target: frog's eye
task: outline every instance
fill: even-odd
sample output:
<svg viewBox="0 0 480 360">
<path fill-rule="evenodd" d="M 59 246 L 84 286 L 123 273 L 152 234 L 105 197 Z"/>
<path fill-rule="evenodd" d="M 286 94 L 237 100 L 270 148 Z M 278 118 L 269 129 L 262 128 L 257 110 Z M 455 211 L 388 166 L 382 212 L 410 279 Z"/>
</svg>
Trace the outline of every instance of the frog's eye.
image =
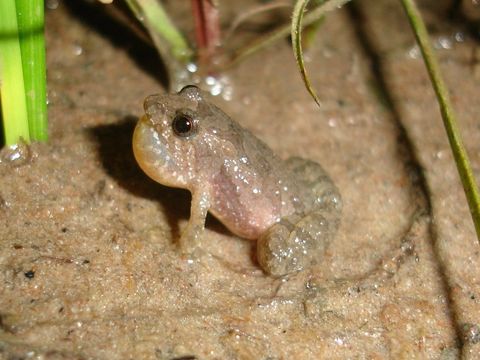
<svg viewBox="0 0 480 360">
<path fill-rule="evenodd" d="M 184 137 L 188 137 L 196 132 L 196 123 L 193 117 L 189 114 L 182 112 L 178 112 L 175 116 L 172 122 L 172 128 L 174 132 L 177 136 Z"/>
</svg>

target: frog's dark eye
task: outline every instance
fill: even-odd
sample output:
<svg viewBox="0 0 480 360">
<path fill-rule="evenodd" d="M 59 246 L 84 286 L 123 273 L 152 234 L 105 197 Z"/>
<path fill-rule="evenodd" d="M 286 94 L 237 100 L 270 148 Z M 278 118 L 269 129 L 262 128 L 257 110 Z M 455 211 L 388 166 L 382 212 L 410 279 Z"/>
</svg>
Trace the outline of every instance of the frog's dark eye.
<svg viewBox="0 0 480 360">
<path fill-rule="evenodd" d="M 172 122 L 172 129 L 176 135 L 182 137 L 186 137 L 190 136 L 195 133 L 196 129 L 196 124 L 194 118 L 189 114 L 184 113 L 179 111 L 175 116 Z"/>
</svg>

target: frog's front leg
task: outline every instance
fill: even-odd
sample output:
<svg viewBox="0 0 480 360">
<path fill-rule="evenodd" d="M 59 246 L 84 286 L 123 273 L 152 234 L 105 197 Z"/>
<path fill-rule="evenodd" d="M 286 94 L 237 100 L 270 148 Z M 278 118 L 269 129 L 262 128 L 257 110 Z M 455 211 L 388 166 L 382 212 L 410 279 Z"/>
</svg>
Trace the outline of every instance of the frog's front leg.
<svg viewBox="0 0 480 360">
<path fill-rule="evenodd" d="M 186 228 L 182 234 L 179 242 L 181 250 L 186 253 L 192 253 L 200 244 L 204 232 L 206 217 L 210 206 L 209 193 L 205 190 L 191 190 L 192 196 L 190 218 Z"/>
</svg>

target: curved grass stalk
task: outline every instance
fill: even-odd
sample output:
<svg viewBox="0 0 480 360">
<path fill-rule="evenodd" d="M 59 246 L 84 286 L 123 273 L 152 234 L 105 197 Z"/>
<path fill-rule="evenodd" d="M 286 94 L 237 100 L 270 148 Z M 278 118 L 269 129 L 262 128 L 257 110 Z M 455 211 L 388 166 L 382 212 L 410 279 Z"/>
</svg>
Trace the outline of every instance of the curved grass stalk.
<svg viewBox="0 0 480 360">
<path fill-rule="evenodd" d="M 439 65 L 429 40 L 428 32 L 417 7 L 414 0 L 400 0 L 403 6 L 409 20 L 419 46 L 438 101 L 444 125 L 456 164 L 465 192 L 477 235 L 477 239 L 480 243 L 480 197 L 478 187 L 471 168 L 470 162 L 461 138 L 454 111 L 450 101 L 448 92 L 440 72 Z"/>
<path fill-rule="evenodd" d="M 145 26 L 151 37 L 158 52 L 164 61 L 171 82 L 170 87 L 177 88 L 178 84 L 182 82 L 182 77 L 187 64 L 192 60 L 193 52 L 186 40 L 173 24 L 160 2 L 153 0 L 125 0 L 125 1 L 138 20 Z"/>
<path fill-rule="evenodd" d="M 311 84 L 308 76 L 306 71 L 303 54 L 302 45 L 302 27 L 303 15 L 308 4 L 310 0 L 298 0 L 295 5 L 292 17 L 291 30 L 291 34 L 292 44 L 294 55 L 302 77 L 302 79 L 308 91 L 318 105 L 320 106 L 320 101 L 316 93 Z"/>
</svg>

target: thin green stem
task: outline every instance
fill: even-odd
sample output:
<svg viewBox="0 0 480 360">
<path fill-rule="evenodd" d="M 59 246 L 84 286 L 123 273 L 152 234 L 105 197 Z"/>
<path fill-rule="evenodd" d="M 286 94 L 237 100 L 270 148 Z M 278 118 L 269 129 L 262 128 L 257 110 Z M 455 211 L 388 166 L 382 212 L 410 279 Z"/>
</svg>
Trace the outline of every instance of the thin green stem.
<svg viewBox="0 0 480 360">
<path fill-rule="evenodd" d="M 193 52 L 182 34 L 178 31 L 162 6 L 161 3 L 155 0 L 125 0 L 125 1 L 138 20 L 143 24 L 149 33 L 159 53 L 163 60 L 169 74 L 171 82 L 170 86 L 175 88 L 178 82 L 182 82 L 179 78 L 187 65 L 192 59 Z"/>
<path fill-rule="evenodd" d="M 32 140 L 45 141 L 48 139 L 47 106 L 46 108 L 46 76 L 45 53 L 44 24 L 44 0 L 16 0 L 17 18 L 20 38 L 20 42 L 23 70 L 30 136 Z"/>
<path fill-rule="evenodd" d="M 457 167 L 464 189 L 476 231 L 478 240 L 480 241 L 480 197 L 478 187 L 472 171 L 469 159 L 461 138 L 454 111 L 449 96 L 448 91 L 442 78 L 438 62 L 434 54 L 434 51 L 430 43 L 428 33 L 418 8 L 413 0 L 400 0 L 407 14 L 409 20 L 422 53 L 425 64 L 438 100 L 444 125 Z"/>
<path fill-rule="evenodd" d="M 22 65 L 21 52 L 19 41 L 19 36 L 16 11 L 15 0 L 0 0 L 0 93 L 4 131 L 6 145 L 12 145 L 18 143 L 21 137 L 28 142 L 30 141 L 28 121 L 28 116 L 26 103 Z"/>
</svg>

